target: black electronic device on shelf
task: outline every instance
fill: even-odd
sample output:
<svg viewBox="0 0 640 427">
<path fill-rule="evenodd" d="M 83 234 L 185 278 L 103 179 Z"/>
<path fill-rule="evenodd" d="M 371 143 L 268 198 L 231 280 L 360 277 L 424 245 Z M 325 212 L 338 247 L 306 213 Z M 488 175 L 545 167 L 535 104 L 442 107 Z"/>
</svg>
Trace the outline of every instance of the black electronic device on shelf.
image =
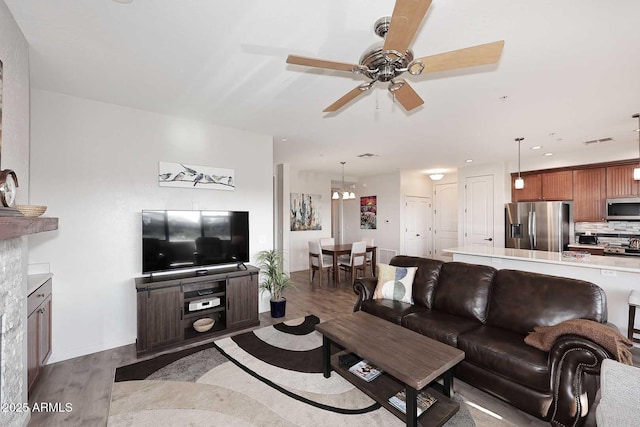
<svg viewBox="0 0 640 427">
<path fill-rule="evenodd" d="M 208 267 L 230 264 L 238 265 L 249 261 L 249 213 L 245 211 L 198 211 L 142 210 L 142 270 L 143 274 L 185 269 L 199 269 L 196 274 L 203 274 Z"/>
</svg>

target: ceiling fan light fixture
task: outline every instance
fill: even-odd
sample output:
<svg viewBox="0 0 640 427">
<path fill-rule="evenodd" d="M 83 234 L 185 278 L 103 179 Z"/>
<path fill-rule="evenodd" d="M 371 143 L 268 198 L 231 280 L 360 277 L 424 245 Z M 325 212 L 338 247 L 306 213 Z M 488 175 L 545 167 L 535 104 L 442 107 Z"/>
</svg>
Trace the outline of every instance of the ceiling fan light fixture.
<svg viewBox="0 0 640 427">
<path fill-rule="evenodd" d="M 391 80 L 391 81 L 388 87 L 388 90 L 393 93 L 394 92 L 401 89 L 404 85 L 405 84 L 404 81 L 399 81 L 399 82 Z"/>
<path fill-rule="evenodd" d="M 633 179 L 637 181 L 640 181 L 640 163 L 639 166 L 635 168 L 634 167 L 633 175 Z M 640 129 L 640 113 L 637 113 L 632 116 L 632 118 L 637 118 L 639 123 L 639 128 L 637 129 Z M 640 156 L 640 131 L 638 134 L 639 154 Z"/>
<path fill-rule="evenodd" d="M 425 67 L 423 63 L 419 60 L 417 60 L 408 65 L 408 72 L 412 75 L 420 75 L 423 71 Z"/>
</svg>

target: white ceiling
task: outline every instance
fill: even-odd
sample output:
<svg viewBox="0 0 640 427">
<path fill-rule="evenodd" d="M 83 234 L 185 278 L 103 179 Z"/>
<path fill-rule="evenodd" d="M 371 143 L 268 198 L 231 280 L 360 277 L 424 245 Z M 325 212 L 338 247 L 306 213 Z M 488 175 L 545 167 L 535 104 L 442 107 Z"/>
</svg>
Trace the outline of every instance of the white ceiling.
<svg viewBox="0 0 640 427">
<path fill-rule="evenodd" d="M 426 103 L 409 114 L 393 102 L 383 83 L 336 114 L 328 115 L 321 111 L 365 79 L 339 71 L 321 71 L 284 63 L 288 53 L 355 64 L 366 48 L 380 40 L 372 31 L 374 21 L 393 12 L 394 0 L 230 0 L 135 0 L 130 5 L 108 0 L 5 0 L 29 43 L 32 87 L 177 116 L 186 117 L 274 136 L 276 163 L 287 162 L 299 169 L 340 173 L 340 161 L 346 161 L 346 174 L 357 177 L 405 169 L 454 169 L 465 166 L 465 159 L 473 159 L 473 165 L 508 161 L 512 171 L 516 166 L 517 146 L 513 138 L 523 135 L 522 170 L 638 157 L 638 122 L 630 116 L 640 110 L 640 0 L 537 0 L 434 0 L 411 48 L 418 57 L 499 40 L 506 40 L 499 64 L 407 78 Z M 615 142 L 586 146 L 583 141 L 612 136 Z M 355 157 L 365 152 L 379 155 L 371 160 Z M 528 149 L 542 144 L 541 151 Z M 544 158 L 544 152 L 556 153 Z"/>
</svg>

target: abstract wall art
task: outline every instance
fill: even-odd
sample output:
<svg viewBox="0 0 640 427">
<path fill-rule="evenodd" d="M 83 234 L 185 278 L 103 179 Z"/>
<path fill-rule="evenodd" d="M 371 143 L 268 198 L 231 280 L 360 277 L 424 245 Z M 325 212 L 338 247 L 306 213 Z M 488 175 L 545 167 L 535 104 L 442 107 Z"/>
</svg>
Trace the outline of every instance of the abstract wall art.
<svg viewBox="0 0 640 427">
<path fill-rule="evenodd" d="M 321 194 L 290 193 L 290 216 L 291 231 L 322 230 L 321 209 Z"/>
<path fill-rule="evenodd" d="M 360 229 L 377 229 L 377 196 L 366 196 L 364 197 L 360 197 Z"/>
</svg>

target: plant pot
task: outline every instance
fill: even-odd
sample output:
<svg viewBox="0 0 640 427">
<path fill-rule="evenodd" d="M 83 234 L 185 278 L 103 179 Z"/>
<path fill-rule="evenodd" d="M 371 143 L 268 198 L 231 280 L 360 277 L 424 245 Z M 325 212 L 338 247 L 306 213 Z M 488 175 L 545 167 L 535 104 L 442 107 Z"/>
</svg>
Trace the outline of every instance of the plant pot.
<svg viewBox="0 0 640 427">
<path fill-rule="evenodd" d="M 282 298 L 284 299 L 280 301 L 276 301 L 270 300 L 271 312 L 271 317 L 276 318 L 284 317 L 285 315 L 286 303 L 286 299 Z"/>
</svg>

